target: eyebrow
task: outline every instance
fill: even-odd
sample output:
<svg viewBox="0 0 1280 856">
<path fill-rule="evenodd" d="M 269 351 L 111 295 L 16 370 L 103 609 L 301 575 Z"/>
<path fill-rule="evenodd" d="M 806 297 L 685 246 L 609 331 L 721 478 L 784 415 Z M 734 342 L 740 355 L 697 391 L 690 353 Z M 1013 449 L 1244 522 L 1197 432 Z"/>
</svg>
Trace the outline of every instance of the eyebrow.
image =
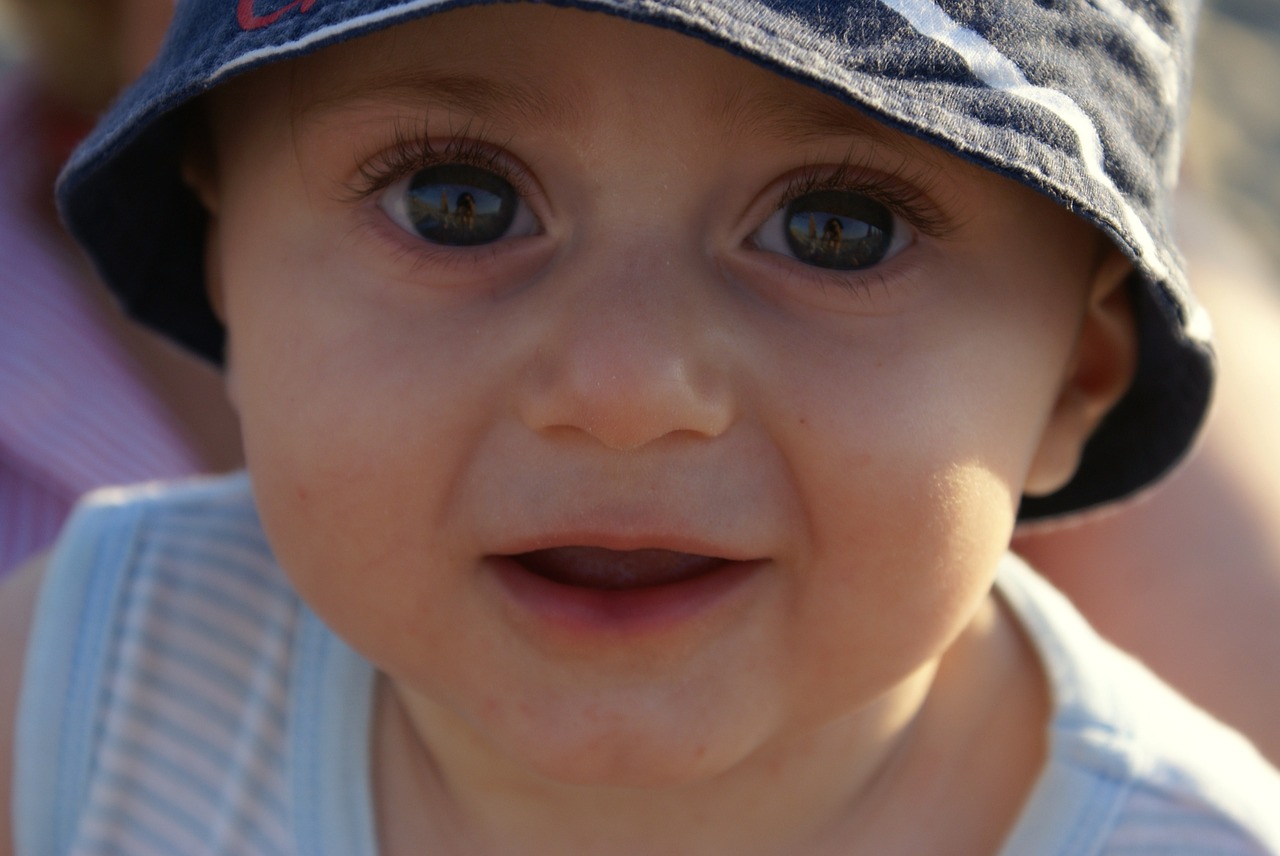
<svg viewBox="0 0 1280 856">
<path fill-rule="evenodd" d="M 480 116 L 490 116 L 523 124 L 568 125 L 580 120 L 582 113 L 568 93 L 549 94 L 514 82 L 473 75 L 443 73 L 431 69 L 415 68 L 356 82 L 340 83 L 309 99 L 294 112 L 299 118 L 369 103 L 394 103 L 417 108 L 426 103 Z"/>
<path fill-rule="evenodd" d="M 860 137 L 892 148 L 905 149 L 903 136 L 855 108 L 813 91 L 796 92 L 790 89 L 783 91 L 746 92 L 741 89 L 728 93 L 716 110 L 730 137 L 748 133 L 760 133 L 788 142 L 807 142 L 834 137 Z"/>
<path fill-rule="evenodd" d="M 297 117 L 375 103 L 401 104 L 413 110 L 427 104 L 453 109 L 470 116 L 495 118 L 509 124 L 569 128 L 585 121 L 586 95 L 572 85 L 553 92 L 509 80 L 416 67 L 356 81 L 342 81 L 315 94 L 294 112 Z M 758 92 L 742 85 L 717 94 L 706 114 L 721 122 L 727 141 L 758 133 L 786 142 L 804 143 L 839 138 L 859 138 L 901 153 L 916 152 L 909 137 L 888 127 L 859 110 L 813 90 L 777 87 Z"/>
</svg>

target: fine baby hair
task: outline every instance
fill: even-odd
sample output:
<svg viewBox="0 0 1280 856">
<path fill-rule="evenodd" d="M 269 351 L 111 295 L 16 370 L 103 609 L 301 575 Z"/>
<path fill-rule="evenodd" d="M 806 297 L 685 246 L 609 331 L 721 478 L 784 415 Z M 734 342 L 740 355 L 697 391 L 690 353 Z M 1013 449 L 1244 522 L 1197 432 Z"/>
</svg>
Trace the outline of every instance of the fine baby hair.
<svg viewBox="0 0 1280 856">
<path fill-rule="evenodd" d="M 181 0 L 161 56 L 72 159 L 58 189 L 63 216 L 130 313 L 223 368 L 244 435 L 248 471 L 226 478 L 102 491 L 84 500 L 49 559 L 27 647 L 12 780 L 17 853 L 456 854 L 770 856 L 809 854 L 1280 853 L 1280 779 L 1244 739 L 1202 713 L 1096 634 L 1065 599 L 1007 550 L 1013 526 L 1119 502 L 1157 480 L 1186 452 L 1205 413 L 1214 369 L 1206 321 L 1187 289 L 1167 213 L 1179 149 L 1193 8 L 1183 3 L 1112 0 L 630 0 L 544 4 L 349 0 Z"/>
</svg>

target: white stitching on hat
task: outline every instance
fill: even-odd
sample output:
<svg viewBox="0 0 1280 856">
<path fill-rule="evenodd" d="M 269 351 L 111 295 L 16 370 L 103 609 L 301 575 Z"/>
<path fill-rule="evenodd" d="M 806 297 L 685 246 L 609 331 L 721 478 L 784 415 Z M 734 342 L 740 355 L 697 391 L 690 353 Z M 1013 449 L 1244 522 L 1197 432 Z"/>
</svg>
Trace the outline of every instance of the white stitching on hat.
<svg viewBox="0 0 1280 856">
<path fill-rule="evenodd" d="M 1176 106 L 1180 93 L 1180 76 L 1172 48 L 1156 33 L 1142 16 L 1119 0 L 1092 0 L 1099 9 L 1120 23 L 1128 33 L 1134 37 L 1138 46 L 1159 70 L 1159 83 L 1157 90 L 1165 106 L 1169 108 Z M 1170 135 L 1169 150 L 1172 156 L 1168 157 L 1164 166 L 1164 181 L 1171 186 L 1175 183 L 1180 166 L 1178 155 L 1182 147 L 1181 125 L 1175 124 Z"/>
<path fill-rule="evenodd" d="M 919 33 L 940 43 L 958 53 L 977 78 L 990 87 L 1032 102 L 1051 112 L 1070 127 L 1076 135 L 1081 149 L 1081 159 L 1090 177 L 1111 191 L 1118 204 L 1128 230 L 1138 245 L 1139 254 L 1159 279 L 1170 279 L 1169 271 L 1150 233 L 1114 183 L 1104 166 L 1101 140 L 1096 127 L 1081 107 L 1063 92 L 1030 83 L 1015 64 L 974 30 L 961 26 L 940 7 L 929 0 L 882 0 L 904 17 Z"/>
</svg>

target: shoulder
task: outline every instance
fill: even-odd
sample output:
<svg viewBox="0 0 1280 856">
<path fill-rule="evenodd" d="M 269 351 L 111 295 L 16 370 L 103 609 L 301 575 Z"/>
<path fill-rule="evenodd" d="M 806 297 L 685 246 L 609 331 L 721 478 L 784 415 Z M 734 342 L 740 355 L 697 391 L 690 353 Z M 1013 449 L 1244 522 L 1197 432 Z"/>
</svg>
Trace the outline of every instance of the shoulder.
<svg viewBox="0 0 1280 856">
<path fill-rule="evenodd" d="M 184 517 L 215 515 L 231 519 L 256 520 L 249 478 L 245 472 L 237 472 L 229 475 L 149 482 L 119 487 L 107 487 L 90 492 L 77 504 L 76 515 L 81 518 L 120 519 L 131 516 L 177 523 Z"/>
<path fill-rule="evenodd" d="M 1071 746 L 1071 763 L 1094 776 L 1100 791 L 1115 794 L 1116 816 L 1102 853 L 1156 852 L 1174 854 L 1212 854 L 1216 856 L 1280 854 L 1280 775 L 1244 737 L 1194 706 L 1132 662 L 1133 668 L 1117 692 L 1125 697 L 1132 716 L 1117 727 L 1104 726 L 1094 735 L 1082 724 L 1066 742 Z"/>
<path fill-rule="evenodd" d="M 61 536 L 52 561 L 60 579 L 79 580 L 101 590 L 113 574 L 131 575 L 145 568 L 187 572 L 208 563 L 234 564 L 234 560 L 268 559 L 270 554 L 256 511 L 247 474 L 238 473 L 231 476 L 194 478 L 175 482 L 159 482 L 94 491 L 79 502 Z"/>
<path fill-rule="evenodd" d="M 231 552 L 246 561 L 257 557 L 267 564 L 271 556 L 255 510 L 247 475 L 239 475 L 106 488 L 89 493 L 75 506 L 52 551 L 35 624 L 35 642 L 41 642 L 40 630 L 47 625 L 82 634 L 95 632 L 95 618 L 110 611 L 120 597 L 141 580 L 161 575 L 198 575 L 206 564 L 218 564 L 218 556 Z"/>
<path fill-rule="evenodd" d="M 1156 853 L 1174 856 L 1274 856 L 1280 852 L 1280 839 L 1263 827 L 1267 823 L 1259 811 L 1259 802 L 1251 799 L 1253 818 L 1246 816 L 1250 807 L 1214 793 L 1205 793 L 1194 783 L 1173 787 L 1141 781 L 1123 802 L 1099 856 L 1118 856 L 1135 853 Z M 1262 811 L 1275 812 L 1275 801 Z"/>
<path fill-rule="evenodd" d="M 256 516 L 245 476 L 98 490 L 79 502 L 46 562 L 24 569 L 0 590 L 0 771 L 0 856 L 7 856 L 15 836 L 22 835 L 31 852 L 59 852 L 47 838 L 61 826 L 52 793 L 87 768 L 91 750 L 85 741 L 72 739 L 94 717 L 95 688 L 108 678 L 112 647 L 128 635 L 123 619 L 158 602 L 166 587 L 196 591 L 208 568 L 223 564 L 249 578 L 263 577 L 267 586 L 276 585 L 272 562 Z M 12 828 L 20 819 L 27 831 Z"/>
<path fill-rule="evenodd" d="M 1280 854 L 1280 776 L 1247 740 L 1187 701 L 1137 661 L 1102 639 L 1058 592 L 1015 560 L 1001 569 L 1000 592 L 1014 610 L 1041 657 L 1053 702 L 1048 761 L 1013 839 L 1021 848 L 1038 841 L 1033 849 L 1007 849 L 1005 853 L 1046 852 L 1045 841 L 1067 842 L 1056 852 L 1100 854 L 1138 852 L 1173 854 Z"/>
</svg>

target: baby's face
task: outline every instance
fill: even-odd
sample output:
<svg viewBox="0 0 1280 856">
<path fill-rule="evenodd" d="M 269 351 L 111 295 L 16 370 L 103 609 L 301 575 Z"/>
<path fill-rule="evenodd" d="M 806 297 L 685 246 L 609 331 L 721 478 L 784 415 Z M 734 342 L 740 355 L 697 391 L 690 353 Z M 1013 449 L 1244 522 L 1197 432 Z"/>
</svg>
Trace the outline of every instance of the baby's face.
<svg viewBox="0 0 1280 856">
<path fill-rule="evenodd" d="M 469 731 L 483 750 L 562 780 L 654 784 L 708 776 L 835 720 L 880 728 L 982 603 L 1076 351 L 1077 333 L 1100 254 L 1092 231 L 1034 194 L 892 131 L 825 97 L 694 40 L 599 15 L 529 5 L 446 13 L 257 73 L 213 103 L 217 161 L 204 190 L 214 212 L 210 266 L 230 332 L 231 370 L 256 493 L 277 555 L 303 595 L 329 624 L 389 675 L 426 722 Z"/>
</svg>

